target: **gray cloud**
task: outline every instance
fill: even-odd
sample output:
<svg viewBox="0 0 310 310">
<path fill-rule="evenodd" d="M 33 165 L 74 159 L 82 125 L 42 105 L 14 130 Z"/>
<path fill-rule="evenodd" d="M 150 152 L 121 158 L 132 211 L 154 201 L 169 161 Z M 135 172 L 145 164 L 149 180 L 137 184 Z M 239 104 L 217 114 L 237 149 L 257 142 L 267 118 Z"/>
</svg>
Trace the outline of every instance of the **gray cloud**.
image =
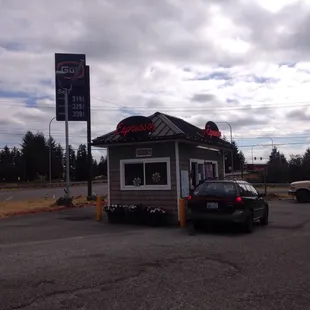
<svg viewBox="0 0 310 310">
<path fill-rule="evenodd" d="M 195 94 L 191 99 L 191 101 L 200 102 L 208 102 L 216 100 L 216 96 L 215 96 L 211 94 Z"/>
<path fill-rule="evenodd" d="M 203 127 L 206 122 L 210 120 L 218 124 L 222 129 L 227 127 L 228 129 L 226 122 L 227 122 L 231 125 L 234 132 L 240 130 L 254 128 L 260 125 L 267 125 L 269 120 L 267 116 L 257 116 L 246 113 L 232 113 L 233 116 L 230 116 L 229 119 L 224 118 L 227 112 L 218 112 L 214 111 L 211 115 L 200 115 L 192 118 L 188 121 L 199 127 Z"/>
<path fill-rule="evenodd" d="M 270 12 L 251 2 L 237 1 L 195 1 L 195 5 L 191 2 L 183 3 L 181 7 L 178 1 L 159 0 L 155 2 L 143 0 L 135 0 L 134 3 L 126 0 L 85 2 L 81 0 L 67 0 L 65 7 L 63 1 L 57 0 L 47 3 L 37 0 L 32 0 L 31 5 L 15 0 L 5 1 L 2 6 L 0 15 L 1 19 L 0 24 L 2 29 L 10 29 L 10 31 L 1 35 L 1 40 L 14 45 L 18 41 L 20 45 L 32 50 L 41 51 L 62 51 L 69 52 L 73 51 L 85 53 L 92 59 L 99 59 L 108 62 L 117 62 L 126 60 L 127 64 L 142 64 L 154 59 L 160 59 L 164 61 L 199 63 L 224 63 L 228 66 L 258 59 L 275 58 L 286 61 L 288 53 L 293 57 L 308 49 L 308 41 L 309 17 L 301 2 L 287 7 L 275 14 Z M 230 53 L 216 47 L 216 42 L 207 39 L 203 39 L 194 34 L 202 31 L 214 15 L 207 9 L 213 4 L 221 5 L 221 11 L 241 29 L 240 38 L 251 43 L 252 48 L 247 55 Z M 288 31 L 281 33 L 277 33 L 277 28 L 282 25 L 288 27 Z M 36 6 L 37 10 L 31 8 Z"/>
<path fill-rule="evenodd" d="M 309 121 L 310 119 L 310 115 L 308 114 L 307 113 L 308 109 L 303 108 L 299 108 L 291 111 L 286 114 L 286 116 L 288 120 L 301 121 Z"/>
<path fill-rule="evenodd" d="M 191 2 L 172 0 L 151 1 L 147 0 L 97 0 L 92 1 L 78 0 L 55 1 L 29 0 L 7 0 L 2 3 L 0 14 L 0 60 L 2 70 L 0 74 L 0 90 L 27 92 L 29 96 L 50 97 L 50 107 L 43 103 L 38 107 L 44 114 L 29 114 L 29 109 L 8 107 L 2 114 L 6 126 L 13 132 L 21 119 L 27 119 L 27 125 L 46 131 L 48 122 L 54 114 L 53 65 L 54 52 L 85 52 L 92 71 L 92 92 L 93 114 L 93 133 L 104 133 L 114 129 L 118 121 L 131 113 L 149 115 L 154 109 L 178 116 L 193 114 L 191 121 L 203 126 L 206 120 L 222 121 L 229 120 L 235 132 L 239 130 L 247 137 L 249 130 L 284 125 L 274 125 L 281 122 L 293 128 L 295 122 L 309 119 L 303 110 L 290 112 L 286 116 L 283 110 L 236 110 L 237 105 L 248 109 L 259 101 L 278 102 L 277 98 L 292 98 L 295 72 L 292 64 L 309 59 L 308 46 L 310 41 L 307 31 L 309 27 L 308 11 L 301 2 L 287 7 L 275 14 L 269 12 L 250 1 L 226 0 L 198 0 Z M 278 80 L 267 74 L 277 74 L 275 67 L 265 74 L 251 65 L 257 61 L 279 63 L 286 66 L 289 72 L 277 87 Z M 231 26 L 211 25 L 212 20 L 218 20 L 209 8 L 214 4 L 219 7 L 221 12 L 235 24 Z M 249 52 L 239 52 L 221 40 L 238 38 L 250 44 Z M 85 133 L 85 125 L 69 125 L 73 143 L 78 144 Z M 63 143 L 63 124 L 53 124 L 53 128 Z M 278 115 L 273 122 L 267 115 Z M 282 26 L 288 29 L 281 32 L 277 30 Z M 264 91 L 265 83 L 269 83 L 268 91 Z M 288 125 L 286 119 L 294 121 Z"/>
</svg>

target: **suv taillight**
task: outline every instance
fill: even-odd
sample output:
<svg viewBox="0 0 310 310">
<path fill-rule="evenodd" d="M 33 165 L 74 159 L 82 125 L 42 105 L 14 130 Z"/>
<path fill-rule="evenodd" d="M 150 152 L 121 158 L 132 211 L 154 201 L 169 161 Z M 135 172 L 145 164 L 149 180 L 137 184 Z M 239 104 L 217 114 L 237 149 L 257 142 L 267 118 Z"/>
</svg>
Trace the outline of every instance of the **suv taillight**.
<svg viewBox="0 0 310 310">
<path fill-rule="evenodd" d="M 237 198 L 236 196 L 235 203 L 238 204 L 243 204 L 243 201 L 242 197 L 238 196 Z"/>
<path fill-rule="evenodd" d="M 191 198 L 193 197 L 189 195 L 187 198 L 189 200 L 193 199 Z"/>
</svg>

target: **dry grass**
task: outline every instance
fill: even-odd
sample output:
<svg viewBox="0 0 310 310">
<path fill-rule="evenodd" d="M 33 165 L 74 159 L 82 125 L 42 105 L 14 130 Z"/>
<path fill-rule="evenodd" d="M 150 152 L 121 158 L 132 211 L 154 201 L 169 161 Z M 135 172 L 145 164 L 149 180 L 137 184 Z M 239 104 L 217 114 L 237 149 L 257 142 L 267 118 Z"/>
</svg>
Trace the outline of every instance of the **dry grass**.
<svg viewBox="0 0 310 310">
<path fill-rule="evenodd" d="M 268 193 L 267 191 L 267 197 L 266 195 L 267 200 L 275 200 L 284 199 L 293 198 L 293 197 L 285 193 Z"/>
<path fill-rule="evenodd" d="M 0 202 L 0 218 L 2 218 L 8 216 L 13 213 L 17 212 L 28 211 L 34 211 L 40 209 L 45 209 L 53 207 L 56 207 L 56 199 L 49 198 L 47 199 L 34 199 L 26 201 L 27 200 L 21 201 L 12 201 Z M 87 202 L 85 197 L 79 197 L 75 199 L 73 199 L 73 204 L 75 205 L 79 205 L 84 204 L 90 202 Z"/>
</svg>

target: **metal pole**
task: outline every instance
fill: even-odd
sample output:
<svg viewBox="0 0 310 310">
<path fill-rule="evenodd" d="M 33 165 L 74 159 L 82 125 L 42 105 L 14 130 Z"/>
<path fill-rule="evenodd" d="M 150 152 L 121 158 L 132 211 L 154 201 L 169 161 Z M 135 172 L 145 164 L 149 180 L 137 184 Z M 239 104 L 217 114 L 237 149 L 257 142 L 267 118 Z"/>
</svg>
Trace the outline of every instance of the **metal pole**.
<svg viewBox="0 0 310 310">
<path fill-rule="evenodd" d="M 256 137 L 259 139 L 270 139 L 271 140 L 272 152 L 274 148 L 274 142 L 272 138 L 270 137 Z"/>
<path fill-rule="evenodd" d="M 66 152 L 66 191 L 67 191 L 66 195 L 69 199 L 70 195 L 70 159 L 69 154 L 69 141 L 68 118 L 68 90 L 66 89 L 64 89 L 65 103 L 65 134 Z"/>
<path fill-rule="evenodd" d="M 254 162 L 253 150 L 254 146 L 254 145 L 251 146 L 252 158 L 252 166 L 253 166 Z M 253 167 L 252 167 L 252 168 L 253 168 Z"/>
<path fill-rule="evenodd" d="M 272 138 L 271 137 L 267 137 L 271 140 L 272 144 L 272 151 L 274 147 L 274 143 Z"/>
<path fill-rule="evenodd" d="M 231 158 L 231 164 L 232 176 L 234 176 L 234 156 L 233 158 L 234 153 L 232 151 Z M 232 143 L 232 125 L 231 127 L 230 123 L 226 123 L 229 125 L 230 129 L 230 135 L 231 145 Z"/>
<path fill-rule="evenodd" d="M 232 135 L 232 127 L 230 123 L 228 122 L 224 122 L 225 121 L 221 122 L 216 122 L 219 123 L 227 124 L 229 126 L 230 130 L 230 139 L 231 145 L 233 140 Z M 231 151 L 231 168 L 232 176 L 234 176 L 234 164 L 233 151 Z"/>
<path fill-rule="evenodd" d="M 86 86 L 87 92 L 87 96 L 86 100 L 88 105 L 87 110 L 88 115 L 87 116 L 87 143 L 88 163 L 88 197 L 92 197 L 92 163 L 91 142 L 91 119 L 90 98 L 90 70 L 89 66 L 86 66 L 85 69 Z"/>
<path fill-rule="evenodd" d="M 52 160 L 51 156 L 52 158 L 51 145 L 51 124 L 54 119 L 56 119 L 56 117 L 55 117 L 51 119 L 49 123 L 49 182 L 51 185 L 52 175 Z"/>
</svg>

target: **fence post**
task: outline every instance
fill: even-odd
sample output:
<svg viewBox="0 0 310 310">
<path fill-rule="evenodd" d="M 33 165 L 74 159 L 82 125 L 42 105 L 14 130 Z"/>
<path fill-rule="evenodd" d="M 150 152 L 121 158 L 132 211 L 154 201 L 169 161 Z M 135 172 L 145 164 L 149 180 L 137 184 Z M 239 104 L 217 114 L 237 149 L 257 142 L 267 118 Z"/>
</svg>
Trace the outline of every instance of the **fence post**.
<svg viewBox="0 0 310 310">
<path fill-rule="evenodd" d="M 180 198 L 179 201 L 179 213 L 180 227 L 183 228 L 186 226 L 186 215 L 185 206 L 185 202 L 184 198 Z"/>
</svg>

